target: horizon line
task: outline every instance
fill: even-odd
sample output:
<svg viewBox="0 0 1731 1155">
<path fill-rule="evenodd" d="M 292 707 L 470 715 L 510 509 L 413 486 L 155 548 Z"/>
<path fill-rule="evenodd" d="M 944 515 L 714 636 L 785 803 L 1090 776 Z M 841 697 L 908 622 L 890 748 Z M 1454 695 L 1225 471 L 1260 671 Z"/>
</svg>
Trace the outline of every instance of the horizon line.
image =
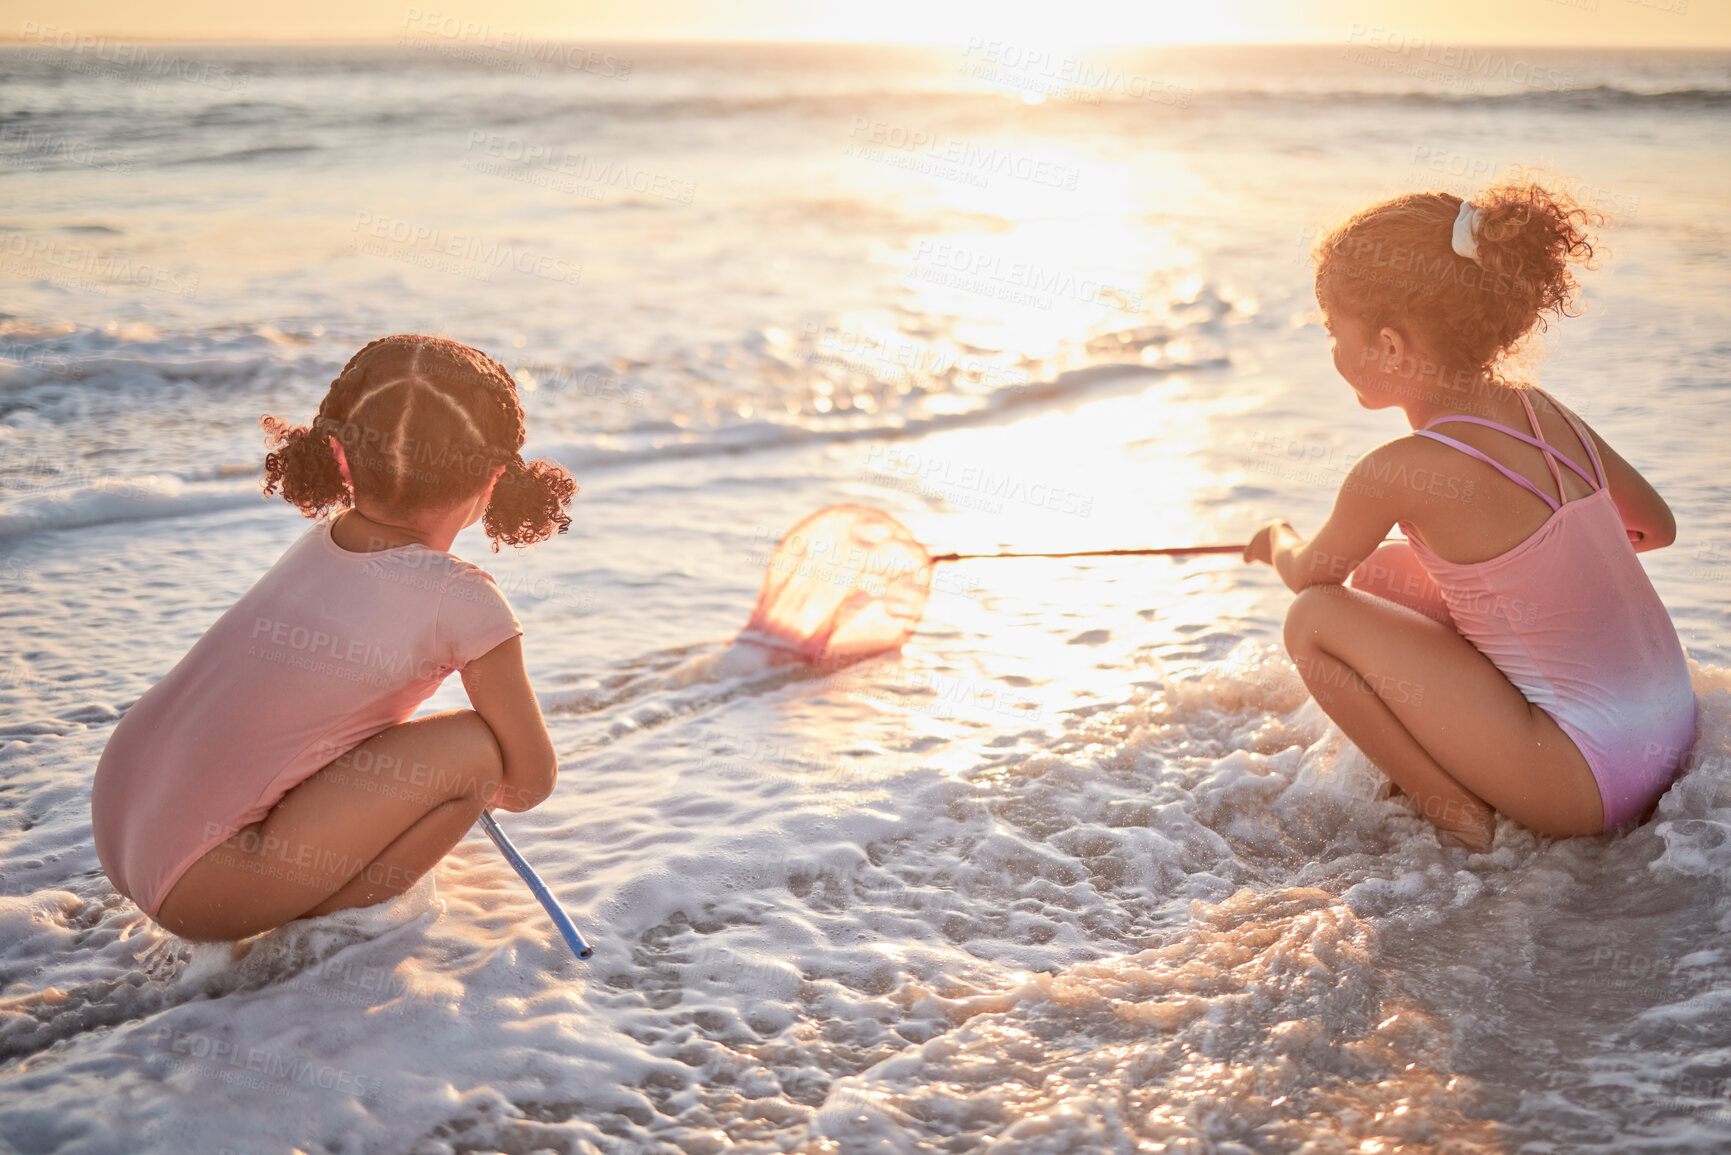
<svg viewBox="0 0 1731 1155">
<path fill-rule="evenodd" d="M 657 46 L 687 45 L 818 46 L 884 48 L 952 49 L 957 46 L 950 41 L 854 40 L 819 38 L 768 38 L 742 36 L 609 38 L 548 33 L 545 38 L 548 42 Z M 201 37 L 136 35 L 112 32 L 80 33 L 85 36 L 138 43 L 218 45 L 335 45 L 386 46 L 402 43 L 401 32 L 372 36 L 282 37 L 240 36 Z M 1446 46 L 1457 47 L 1620 52 L 1645 51 L 1731 52 L 1731 38 L 1719 43 L 1693 43 L 1609 44 L 1601 42 L 1534 42 L 1452 39 L 1440 42 Z M 1336 38 L 1246 41 L 1146 41 L 1078 44 L 1066 46 L 1066 50 L 1110 51 L 1126 49 L 1265 48 L 1333 47 L 1351 42 Z M 0 35 L 0 48 L 46 44 L 43 39 Z M 513 30 L 513 35 L 536 35 Z M 1436 44 L 1435 38 L 1420 43 Z"/>
</svg>

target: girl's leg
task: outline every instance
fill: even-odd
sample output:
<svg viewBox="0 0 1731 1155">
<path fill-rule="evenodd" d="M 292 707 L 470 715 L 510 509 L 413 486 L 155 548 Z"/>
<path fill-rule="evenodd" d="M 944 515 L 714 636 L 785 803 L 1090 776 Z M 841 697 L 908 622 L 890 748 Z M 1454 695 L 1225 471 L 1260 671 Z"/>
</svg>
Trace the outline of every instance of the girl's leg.
<svg viewBox="0 0 1731 1155">
<path fill-rule="evenodd" d="M 1398 540 L 1383 543 L 1354 570 L 1348 581 L 1352 588 L 1407 607 L 1431 619 L 1452 627 L 1454 623 L 1441 589 L 1431 577 L 1407 542 Z"/>
<path fill-rule="evenodd" d="M 485 807 L 498 803 L 503 764 L 493 733 L 474 710 L 457 710 L 404 722 L 373 736 L 290 789 L 263 819 L 241 829 L 194 864 L 179 878 L 159 909 L 155 920 L 175 934 L 197 941 L 233 940 L 271 929 L 291 920 L 384 901 L 406 890 L 461 839 Z"/>
<path fill-rule="evenodd" d="M 1478 849 L 1489 843 L 1492 807 L 1542 835 L 1564 837 L 1600 833 L 1604 819 L 1597 783 L 1578 748 L 1549 715 L 1527 701 L 1494 664 L 1455 630 L 1381 599 L 1339 586 L 1317 585 L 1299 592 L 1285 620 L 1286 648 L 1315 699 L 1351 740 L 1407 793 L 1431 822 Z"/>
</svg>

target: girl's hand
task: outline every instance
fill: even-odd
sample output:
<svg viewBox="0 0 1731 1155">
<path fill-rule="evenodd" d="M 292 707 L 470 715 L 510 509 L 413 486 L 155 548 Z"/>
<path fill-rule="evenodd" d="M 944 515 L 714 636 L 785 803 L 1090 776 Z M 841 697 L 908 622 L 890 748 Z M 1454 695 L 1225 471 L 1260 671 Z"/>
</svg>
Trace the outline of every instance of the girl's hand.
<svg viewBox="0 0 1731 1155">
<path fill-rule="evenodd" d="M 1260 528 L 1243 550 L 1242 560 L 1247 563 L 1259 562 L 1273 564 L 1274 535 L 1282 529 L 1289 533 L 1297 533 L 1286 519 L 1274 519 Z"/>
</svg>

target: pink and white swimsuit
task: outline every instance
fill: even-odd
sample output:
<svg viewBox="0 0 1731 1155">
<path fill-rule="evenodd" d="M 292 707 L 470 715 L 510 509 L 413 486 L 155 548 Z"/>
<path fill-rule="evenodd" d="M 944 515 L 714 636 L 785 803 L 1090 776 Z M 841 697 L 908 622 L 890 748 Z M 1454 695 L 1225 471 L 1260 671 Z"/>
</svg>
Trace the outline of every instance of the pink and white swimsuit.
<svg viewBox="0 0 1731 1155">
<path fill-rule="evenodd" d="M 1442 591 L 1456 628 L 1495 664 L 1526 698 L 1549 713 L 1582 752 L 1600 788 L 1606 830 L 1640 820 L 1669 786 L 1697 737 L 1697 704 L 1677 631 L 1630 543 L 1591 437 L 1554 402 L 1585 448 L 1596 475 L 1592 478 L 1565 456 L 1561 460 L 1594 488 L 1590 495 L 1560 504 L 1525 478 L 1472 447 L 1431 430 L 1442 421 L 1468 422 L 1494 428 L 1542 451 L 1562 497 L 1558 455 L 1541 439 L 1537 418 L 1524 392 L 1517 391 L 1534 430 L 1531 437 L 1487 419 L 1463 416 L 1441 417 L 1415 433 L 1451 446 L 1491 466 L 1547 503 L 1553 515 L 1527 539 L 1499 556 L 1469 565 L 1441 559 L 1401 523 L 1414 553 Z"/>
<path fill-rule="evenodd" d="M 288 790 L 362 741 L 406 719 L 452 673 L 522 630 L 490 574 L 446 552 L 414 544 L 365 554 L 344 550 L 330 536 L 335 510 L 305 532 L 253 586 L 211 626 L 182 659 L 127 710 L 101 754 L 92 789 L 93 836 L 101 864 L 114 886 L 153 917 L 185 869 L 237 830 L 264 817 Z"/>
</svg>

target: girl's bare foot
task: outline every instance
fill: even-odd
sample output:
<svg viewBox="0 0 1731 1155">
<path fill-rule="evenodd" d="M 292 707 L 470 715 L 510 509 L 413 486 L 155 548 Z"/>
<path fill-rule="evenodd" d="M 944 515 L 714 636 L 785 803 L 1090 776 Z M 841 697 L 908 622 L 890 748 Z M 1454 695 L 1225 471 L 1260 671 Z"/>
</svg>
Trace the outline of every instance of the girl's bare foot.
<svg viewBox="0 0 1731 1155">
<path fill-rule="evenodd" d="M 1487 807 L 1468 815 L 1459 823 L 1451 827 L 1436 826 L 1438 838 L 1442 845 L 1463 848 L 1475 853 L 1488 852 L 1493 841 L 1495 828 L 1495 812 Z M 1390 780 L 1390 800 L 1409 797 L 1400 785 Z M 1418 808 L 1416 801 L 1413 807 Z"/>
<path fill-rule="evenodd" d="M 1492 841 L 1490 835 L 1476 835 L 1470 838 L 1463 832 L 1451 832 L 1438 828 L 1437 833 L 1439 842 L 1442 846 L 1463 848 L 1472 853 L 1488 853 L 1491 848 Z"/>
<path fill-rule="evenodd" d="M 1437 834 L 1440 843 L 1445 846 L 1458 846 L 1474 853 L 1485 853 L 1490 850 L 1494 836 L 1496 819 L 1494 811 L 1485 806 L 1482 812 L 1472 813 L 1459 824 L 1449 827 L 1437 826 Z"/>
</svg>

